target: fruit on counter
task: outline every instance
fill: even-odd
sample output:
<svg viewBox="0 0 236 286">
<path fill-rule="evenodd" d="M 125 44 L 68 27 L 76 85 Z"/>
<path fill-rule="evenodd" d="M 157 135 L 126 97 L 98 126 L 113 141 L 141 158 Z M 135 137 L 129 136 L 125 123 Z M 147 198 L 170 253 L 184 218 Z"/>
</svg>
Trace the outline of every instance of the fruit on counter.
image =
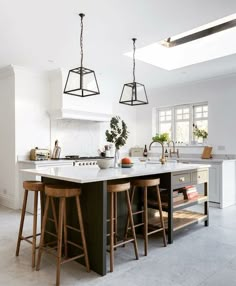
<svg viewBox="0 0 236 286">
<path fill-rule="evenodd" d="M 132 164 L 132 162 L 130 158 L 129 157 L 125 157 L 121 159 L 121 163 L 124 164 Z"/>
</svg>

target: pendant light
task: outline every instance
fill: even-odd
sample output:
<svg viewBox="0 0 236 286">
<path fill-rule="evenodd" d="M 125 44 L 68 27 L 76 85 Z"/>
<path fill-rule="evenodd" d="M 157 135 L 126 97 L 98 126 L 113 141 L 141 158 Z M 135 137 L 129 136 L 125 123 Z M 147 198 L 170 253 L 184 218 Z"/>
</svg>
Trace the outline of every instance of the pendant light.
<svg viewBox="0 0 236 286">
<path fill-rule="evenodd" d="M 84 67 L 83 64 L 83 20 L 84 14 L 80 13 L 79 15 L 81 19 L 81 32 L 80 37 L 81 63 L 80 67 L 69 70 L 64 90 L 64 93 L 67 94 L 81 97 L 85 97 L 99 94 L 99 88 L 97 82 L 96 76 L 94 71 Z"/>
<path fill-rule="evenodd" d="M 124 84 L 121 95 L 119 103 L 120 103 L 133 106 L 135 105 L 139 105 L 148 104 L 148 100 L 145 87 L 144 85 L 135 81 L 135 48 L 136 50 L 135 44 L 136 38 L 134 38 L 132 39 L 133 43 L 133 82 L 131 83 Z"/>
</svg>

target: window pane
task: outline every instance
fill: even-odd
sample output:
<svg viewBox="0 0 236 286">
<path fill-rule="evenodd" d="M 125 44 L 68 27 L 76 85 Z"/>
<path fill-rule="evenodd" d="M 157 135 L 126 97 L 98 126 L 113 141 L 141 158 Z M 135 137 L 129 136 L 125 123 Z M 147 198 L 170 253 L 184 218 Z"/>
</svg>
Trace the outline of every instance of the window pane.
<svg viewBox="0 0 236 286">
<path fill-rule="evenodd" d="M 202 116 L 202 114 L 200 113 L 196 113 L 195 116 L 195 118 L 201 118 Z"/>
<path fill-rule="evenodd" d="M 183 111 L 183 113 L 186 113 L 184 114 L 189 113 L 189 108 L 185 108 Z"/>
<path fill-rule="evenodd" d="M 183 117 L 182 114 L 181 115 L 177 115 L 177 120 L 182 120 Z"/>
<path fill-rule="evenodd" d="M 160 111 L 160 116 L 165 116 L 165 111 Z"/>
<path fill-rule="evenodd" d="M 198 120 L 195 122 L 197 126 L 199 129 L 203 129 L 207 131 L 208 129 L 208 120 Z"/>
<path fill-rule="evenodd" d="M 202 112 L 202 106 L 198 106 L 194 108 L 195 110 L 195 112 Z"/>
<path fill-rule="evenodd" d="M 203 111 L 208 111 L 208 106 L 203 106 Z"/>
<path fill-rule="evenodd" d="M 182 109 L 177 109 L 176 112 L 178 114 L 182 114 Z"/>
<path fill-rule="evenodd" d="M 170 138 L 171 138 L 171 123 L 162 123 L 160 124 L 160 128 L 159 132 L 162 133 L 168 133 Z"/>
<path fill-rule="evenodd" d="M 171 120 L 171 116 L 166 116 L 166 120 L 169 121 Z"/>
<path fill-rule="evenodd" d="M 183 117 L 183 119 L 189 119 L 189 114 L 184 114 Z"/>
<path fill-rule="evenodd" d="M 165 117 L 163 116 L 161 116 L 160 119 L 160 121 L 165 121 Z"/>
<path fill-rule="evenodd" d="M 171 117 L 171 110 L 167 110 L 169 111 L 166 111 L 166 115 L 170 115 Z"/>
<path fill-rule="evenodd" d="M 189 141 L 189 122 L 177 122 L 176 125 L 176 140 L 177 142 L 181 142 L 188 143 Z"/>
<path fill-rule="evenodd" d="M 204 112 L 203 115 L 203 117 L 208 117 L 208 112 Z"/>
</svg>

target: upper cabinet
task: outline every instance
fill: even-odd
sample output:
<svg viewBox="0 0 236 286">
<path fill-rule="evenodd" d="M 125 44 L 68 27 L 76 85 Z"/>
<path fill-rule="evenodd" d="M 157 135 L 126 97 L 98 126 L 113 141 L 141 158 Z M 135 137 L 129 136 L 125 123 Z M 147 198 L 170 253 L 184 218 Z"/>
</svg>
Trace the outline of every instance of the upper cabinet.
<svg viewBox="0 0 236 286">
<path fill-rule="evenodd" d="M 81 97 L 65 94 L 64 93 L 64 87 L 68 71 L 61 69 L 60 69 L 50 72 L 49 81 L 50 81 L 51 107 L 49 111 L 50 117 L 53 119 L 77 119 L 81 120 L 102 121 L 109 121 L 112 115 L 112 102 L 107 102 L 107 101 L 102 94 L 81 98 Z"/>
</svg>

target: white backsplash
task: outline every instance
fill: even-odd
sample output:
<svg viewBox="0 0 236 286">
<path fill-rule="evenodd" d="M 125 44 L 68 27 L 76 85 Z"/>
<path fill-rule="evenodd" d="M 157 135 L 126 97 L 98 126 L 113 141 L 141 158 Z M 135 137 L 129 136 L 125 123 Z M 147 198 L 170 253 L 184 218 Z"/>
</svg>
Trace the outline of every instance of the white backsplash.
<svg viewBox="0 0 236 286">
<path fill-rule="evenodd" d="M 61 148 L 61 153 L 60 157 L 64 157 L 66 155 L 95 156 L 99 155 L 97 151 L 99 147 L 100 148 L 104 141 L 105 137 L 105 130 L 107 129 L 108 123 L 102 123 L 89 121 L 69 120 L 51 120 L 51 150 L 53 150 L 55 140 L 58 140 L 59 144 Z"/>
</svg>

